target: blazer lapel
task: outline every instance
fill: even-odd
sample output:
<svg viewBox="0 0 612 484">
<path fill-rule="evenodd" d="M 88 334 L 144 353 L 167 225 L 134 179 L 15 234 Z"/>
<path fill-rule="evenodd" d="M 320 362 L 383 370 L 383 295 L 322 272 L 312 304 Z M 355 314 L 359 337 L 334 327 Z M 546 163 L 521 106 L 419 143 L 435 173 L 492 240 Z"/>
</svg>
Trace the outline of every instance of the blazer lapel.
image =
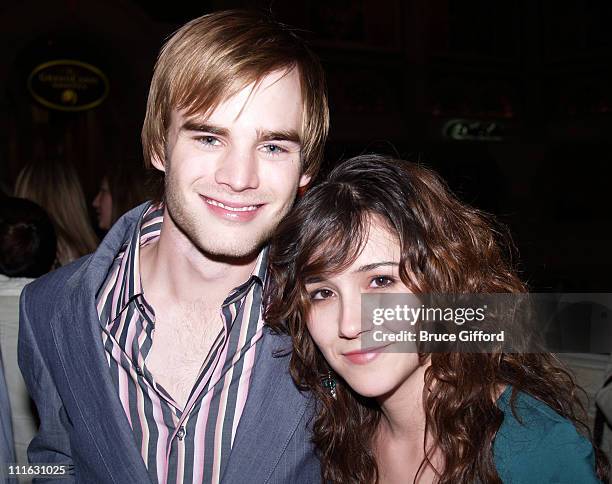
<svg viewBox="0 0 612 484">
<path fill-rule="evenodd" d="M 292 435 L 296 430 L 306 410 L 307 398 L 297 390 L 288 372 L 289 356 L 287 349 L 291 348 L 291 341 L 286 337 L 270 333 L 268 328 L 264 328 L 265 333 L 255 363 L 253 379 L 243 414 L 237 429 L 235 441 L 222 478 L 224 484 L 248 482 L 267 482 Z M 279 350 L 284 350 L 279 357 L 274 354 Z"/>
<path fill-rule="evenodd" d="M 116 254 L 120 248 L 121 233 L 133 225 L 125 223 L 109 234 L 99 249 L 69 280 L 61 308 L 51 321 L 52 334 L 70 389 L 79 412 L 108 470 L 115 482 L 150 482 L 144 462 L 136 445 L 130 426 L 111 378 L 108 363 L 103 349 L 99 319 L 95 305 L 95 293 L 101 285 Z M 127 223 L 134 217 L 128 217 Z"/>
</svg>

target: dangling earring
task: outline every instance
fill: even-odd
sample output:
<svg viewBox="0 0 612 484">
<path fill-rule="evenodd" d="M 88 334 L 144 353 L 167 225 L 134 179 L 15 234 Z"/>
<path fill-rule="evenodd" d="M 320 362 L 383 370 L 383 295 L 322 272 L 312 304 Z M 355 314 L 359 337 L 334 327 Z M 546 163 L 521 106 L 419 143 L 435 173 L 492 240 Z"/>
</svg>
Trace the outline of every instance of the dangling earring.
<svg viewBox="0 0 612 484">
<path fill-rule="evenodd" d="M 334 378 L 332 377 L 331 370 L 328 370 L 328 371 L 327 375 L 322 378 L 321 381 L 323 388 L 325 388 L 334 399 L 338 398 L 337 397 L 336 386 L 336 382 Z"/>
</svg>

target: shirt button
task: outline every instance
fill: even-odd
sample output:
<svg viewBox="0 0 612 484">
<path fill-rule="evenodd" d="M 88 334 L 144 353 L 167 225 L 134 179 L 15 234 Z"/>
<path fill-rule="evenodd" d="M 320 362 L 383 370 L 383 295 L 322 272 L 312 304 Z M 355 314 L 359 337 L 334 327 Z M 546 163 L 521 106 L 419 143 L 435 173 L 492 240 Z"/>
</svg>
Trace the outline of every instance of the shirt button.
<svg viewBox="0 0 612 484">
<path fill-rule="evenodd" d="M 138 366 L 136 366 L 135 370 L 138 375 L 141 376 L 142 376 L 142 369 Z"/>
<path fill-rule="evenodd" d="M 178 430 L 177 435 L 178 439 L 182 441 L 185 435 L 185 430 L 183 426 L 181 426 Z"/>
</svg>

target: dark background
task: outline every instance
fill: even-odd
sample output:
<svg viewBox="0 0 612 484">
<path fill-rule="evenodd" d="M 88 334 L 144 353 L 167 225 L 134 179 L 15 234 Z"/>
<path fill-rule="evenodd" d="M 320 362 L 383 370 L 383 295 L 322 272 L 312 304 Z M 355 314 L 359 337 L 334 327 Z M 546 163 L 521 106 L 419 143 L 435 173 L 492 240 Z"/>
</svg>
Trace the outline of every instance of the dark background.
<svg viewBox="0 0 612 484">
<path fill-rule="evenodd" d="M 140 132 L 153 64 L 164 39 L 188 19 L 222 8 L 249 7 L 271 10 L 278 20 L 300 27 L 324 62 L 328 77 L 332 118 L 331 134 L 327 149 L 326 169 L 341 158 L 371 150 L 417 159 L 439 171 L 463 200 L 497 215 L 510 228 L 519 251 L 522 274 L 535 291 L 612 291 L 610 174 L 612 119 L 612 1 L 482 0 L 241 1 L 157 2 L 142 0 L 2 0 L 0 12 L 0 181 L 10 188 L 23 164 L 33 159 L 67 158 L 77 166 L 89 202 L 94 197 L 107 162 L 141 157 Z M 44 61 L 62 58 L 77 59 L 99 67 L 110 80 L 110 94 L 100 106 L 77 114 L 49 110 L 35 101 L 26 88 L 26 79 L 34 67 Z M 447 123 L 463 129 L 468 139 L 456 139 Z"/>
</svg>

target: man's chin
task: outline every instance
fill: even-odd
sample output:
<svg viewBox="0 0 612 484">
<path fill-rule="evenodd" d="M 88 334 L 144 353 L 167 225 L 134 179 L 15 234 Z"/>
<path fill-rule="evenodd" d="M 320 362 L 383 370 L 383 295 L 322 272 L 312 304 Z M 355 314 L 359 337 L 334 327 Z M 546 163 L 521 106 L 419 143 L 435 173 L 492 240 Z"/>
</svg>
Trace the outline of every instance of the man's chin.
<svg viewBox="0 0 612 484">
<path fill-rule="evenodd" d="M 227 244 L 219 243 L 215 244 L 207 243 L 202 243 L 198 244 L 199 250 L 210 258 L 216 260 L 221 260 L 230 262 L 234 260 L 237 262 L 250 260 L 256 258 L 260 251 L 265 244 L 265 241 L 259 241 L 247 242 L 243 241 L 239 244 Z"/>
</svg>

